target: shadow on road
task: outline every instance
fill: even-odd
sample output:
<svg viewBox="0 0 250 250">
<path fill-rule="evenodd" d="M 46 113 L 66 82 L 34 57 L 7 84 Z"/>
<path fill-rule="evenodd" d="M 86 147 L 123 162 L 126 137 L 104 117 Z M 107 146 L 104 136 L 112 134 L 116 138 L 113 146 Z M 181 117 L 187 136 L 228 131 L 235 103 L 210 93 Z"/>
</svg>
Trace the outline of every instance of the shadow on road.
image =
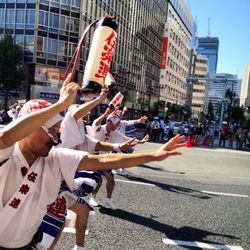
<svg viewBox="0 0 250 250">
<path fill-rule="evenodd" d="M 170 173 L 179 174 L 185 174 L 185 172 L 178 172 L 166 170 L 163 169 L 158 167 L 152 167 L 148 165 L 144 164 L 140 164 L 142 165 L 137 165 L 141 168 L 150 169 L 154 171 L 162 171 Z"/>
<path fill-rule="evenodd" d="M 144 182 L 145 183 L 152 184 L 162 189 L 167 191 L 176 193 L 186 195 L 200 199 L 209 199 L 213 196 L 218 196 L 213 194 L 206 195 L 200 191 L 198 190 L 188 188 L 164 183 L 160 183 L 155 181 L 150 180 L 140 177 L 129 175 L 128 175 L 124 177 L 132 181 Z"/>
<path fill-rule="evenodd" d="M 115 211 L 108 209 L 104 207 L 100 206 L 99 212 L 106 215 L 114 217 L 134 223 L 141 225 L 162 233 L 166 234 L 166 237 L 172 240 L 192 241 L 196 241 L 205 243 L 210 244 L 222 244 L 224 243 L 214 242 L 210 240 L 204 239 L 209 236 L 216 236 L 225 237 L 231 239 L 240 240 L 240 238 L 230 235 L 216 233 L 204 230 L 186 226 L 179 228 L 174 227 L 170 225 L 164 224 L 160 222 L 156 221 L 151 218 L 144 217 L 124 210 L 119 209 Z M 182 246 L 183 248 L 190 249 L 197 249 L 197 247 L 186 246 Z"/>
</svg>

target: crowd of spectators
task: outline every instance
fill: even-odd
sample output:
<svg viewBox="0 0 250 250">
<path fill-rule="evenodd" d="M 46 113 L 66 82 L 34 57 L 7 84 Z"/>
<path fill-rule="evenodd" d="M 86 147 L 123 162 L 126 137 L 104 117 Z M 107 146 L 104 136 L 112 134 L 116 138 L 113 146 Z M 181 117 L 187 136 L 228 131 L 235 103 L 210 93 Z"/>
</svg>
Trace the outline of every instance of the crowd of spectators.
<svg viewBox="0 0 250 250">
<path fill-rule="evenodd" d="M 165 142 L 171 139 L 176 133 L 187 135 L 185 136 L 190 136 L 191 141 L 195 142 L 195 145 L 199 146 L 199 145 L 212 147 L 217 146 L 231 149 L 244 150 L 250 150 L 250 133 L 249 128 L 235 124 L 227 128 L 227 124 L 222 124 L 222 128 L 220 130 L 216 127 L 214 122 L 210 122 L 209 124 L 201 124 L 203 123 L 195 124 L 190 124 L 183 122 L 178 122 L 180 126 L 176 129 L 173 125 L 177 122 L 171 121 L 165 122 L 163 119 L 156 117 L 146 123 L 146 130 L 145 134 L 149 134 L 151 142 Z"/>
</svg>

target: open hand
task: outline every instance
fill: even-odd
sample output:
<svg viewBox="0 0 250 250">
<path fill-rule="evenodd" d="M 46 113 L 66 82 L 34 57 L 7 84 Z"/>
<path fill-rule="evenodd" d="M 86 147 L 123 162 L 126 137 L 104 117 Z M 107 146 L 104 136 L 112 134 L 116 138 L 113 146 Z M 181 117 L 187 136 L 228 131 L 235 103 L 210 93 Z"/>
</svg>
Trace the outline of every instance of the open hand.
<svg viewBox="0 0 250 250">
<path fill-rule="evenodd" d="M 185 138 L 185 137 L 183 134 L 182 136 L 178 134 L 165 144 L 158 150 L 155 153 L 156 158 L 159 162 L 160 161 L 164 159 L 165 159 L 170 156 L 174 156 L 181 155 L 182 153 L 178 151 L 174 150 L 181 147 L 183 147 L 187 144 L 179 142 Z"/>
<path fill-rule="evenodd" d="M 139 119 L 140 123 L 142 123 L 148 120 L 148 118 L 145 114 L 143 117 L 142 115 Z"/>
<path fill-rule="evenodd" d="M 140 144 L 144 144 L 145 142 L 149 141 L 149 135 L 148 134 L 144 136 L 142 140 L 139 141 Z"/>
<path fill-rule="evenodd" d="M 138 142 L 137 143 L 136 138 L 133 138 L 120 144 L 120 147 L 121 151 L 122 151 L 135 146 Z"/>
<path fill-rule="evenodd" d="M 59 102 L 61 102 L 64 106 L 65 109 L 69 107 L 74 101 L 78 90 L 80 91 L 80 87 L 77 83 L 71 82 L 70 83 L 71 75 L 70 73 L 65 80 L 63 84 L 61 89 L 60 90 L 60 97 Z"/>
<path fill-rule="evenodd" d="M 109 89 L 105 88 L 102 88 L 101 92 L 99 96 L 99 98 L 101 102 L 105 100 L 106 99 L 109 92 Z"/>
</svg>

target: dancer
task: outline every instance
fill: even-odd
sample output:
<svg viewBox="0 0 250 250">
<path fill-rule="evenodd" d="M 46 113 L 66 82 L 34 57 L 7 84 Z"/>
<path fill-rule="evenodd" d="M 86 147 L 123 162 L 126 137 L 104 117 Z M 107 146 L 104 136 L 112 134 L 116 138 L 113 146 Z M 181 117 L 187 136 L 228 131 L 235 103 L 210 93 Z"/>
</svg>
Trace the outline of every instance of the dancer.
<svg viewBox="0 0 250 250">
<path fill-rule="evenodd" d="M 39 227 L 47 210 L 47 205 L 51 204 L 57 197 L 62 179 L 64 179 L 71 190 L 74 190 L 74 176 L 76 170 L 104 170 L 108 168 L 119 168 L 122 163 L 124 167 L 129 167 L 153 161 L 160 161 L 174 155 L 182 154 L 174 149 L 185 144 L 179 143 L 183 138 L 179 136 L 159 149 L 153 152 L 132 154 L 133 155 L 116 154 L 91 155 L 85 152 L 67 149 L 60 149 L 52 148 L 58 141 L 58 134 L 62 117 L 58 114 L 70 106 L 75 99 L 76 94 L 81 88 L 75 83 L 70 82 L 70 74 L 63 84 L 60 94 L 60 98 L 56 103 L 52 105 L 45 102 L 41 102 L 35 106 L 35 111 L 30 107 L 27 108 L 27 114 L 9 124 L 0 131 L 0 213 L 0 219 L 1 223 L 0 232 L 0 247 L 5 248 L 20 248 L 29 249 L 40 240 Z M 32 213 L 32 220 L 29 218 Z"/>
<path fill-rule="evenodd" d="M 116 130 L 120 123 L 121 111 L 117 110 L 114 111 L 109 108 L 107 108 L 103 115 L 102 115 L 94 121 L 91 127 L 87 126 L 88 131 L 91 136 L 98 140 L 103 141 L 107 141 L 113 143 L 121 143 L 132 138 L 126 136 L 122 134 Z M 112 172 L 112 168 L 107 168 L 107 171 L 102 171 L 102 175 L 107 179 L 106 186 L 107 196 L 104 202 L 106 206 L 112 209 L 112 210 L 116 210 L 117 208 L 115 204 L 112 200 L 112 196 L 114 189 L 115 183 L 114 176 Z M 89 201 L 92 206 L 99 206 L 95 199 L 98 191 L 103 183 L 101 179 L 96 188 L 92 192 L 90 201 Z M 142 144 L 144 143 L 149 139 L 146 137 L 139 141 L 139 140 L 135 139 L 136 142 Z M 106 125 L 100 125 L 107 116 Z M 119 154 L 122 150 L 118 150 Z"/>
<path fill-rule="evenodd" d="M 142 123 L 144 123 L 148 121 L 148 117 L 146 115 L 142 116 L 138 119 L 134 120 L 125 120 L 123 119 L 124 115 L 128 112 L 128 108 L 125 106 L 123 109 L 120 117 L 121 119 L 119 126 L 117 127 L 117 131 L 118 131 L 125 136 L 127 130 L 128 131 L 136 130 L 135 125 Z M 128 175 L 128 173 L 126 169 L 122 168 L 120 168 L 120 174 L 124 176 Z M 133 153 L 133 148 L 131 148 L 125 151 L 121 151 L 124 153 Z M 150 135 L 146 134 L 143 139 L 145 142 L 149 140 L 149 136 Z M 114 174 L 114 171 L 113 172 Z"/>
<path fill-rule="evenodd" d="M 75 224 L 76 234 L 76 244 L 74 249 L 79 250 L 84 249 L 85 235 L 88 219 L 93 221 L 95 217 L 93 209 L 88 204 L 86 198 L 95 186 L 101 177 L 99 171 L 77 171 L 75 175 L 75 183 L 78 188 L 74 191 L 70 191 L 63 181 L 61 186 L 60 193 L 56 201 L 48 207 L 48 211 L 42 222 L 43 238 L 41 244 L 50 250 L 54 249 L 57 242 L 64 227 L 66 208 L 68 208 L 77 215 Z M 68 148 L 72 148 L 94 154 L 95 150 L 101 150 L 110 151 L 115 150 L 118 146 L 122 151 L 137 144 L 131 140 L 118 145 L 105 142 L 98 141 L 85 134 L 85 129 L 84 122 L 86 119 L 90 110 L 107 98 L 107 91 L 104 89 L 96 99 L 81 105 L 71 105 L 64 118 L 61 127 L 61 137 L 62 143 L 57 146 Z M 59 205 L 62 199 L 66 201 L 66 206 L 65 205 L 63 211 Z"/>
</svg>

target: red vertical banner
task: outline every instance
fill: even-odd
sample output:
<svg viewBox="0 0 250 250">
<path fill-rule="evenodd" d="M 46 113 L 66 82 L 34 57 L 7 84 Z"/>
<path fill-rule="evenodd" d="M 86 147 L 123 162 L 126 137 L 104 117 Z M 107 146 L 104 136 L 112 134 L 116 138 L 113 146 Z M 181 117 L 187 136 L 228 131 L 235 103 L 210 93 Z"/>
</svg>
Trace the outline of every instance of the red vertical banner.
<svg viewBox="0 0 250 250">
<path fill-rule="evenodd" d="M 169 28 L 168 23 L 165 23 L 164 32 L 164 34 L 162 46 L 162 51 L 160 67 L 160 85 L 164 85 L 165 78 L 166 74 L 167 60 L 168 42 L 169 32 Z"/>
</svg>

